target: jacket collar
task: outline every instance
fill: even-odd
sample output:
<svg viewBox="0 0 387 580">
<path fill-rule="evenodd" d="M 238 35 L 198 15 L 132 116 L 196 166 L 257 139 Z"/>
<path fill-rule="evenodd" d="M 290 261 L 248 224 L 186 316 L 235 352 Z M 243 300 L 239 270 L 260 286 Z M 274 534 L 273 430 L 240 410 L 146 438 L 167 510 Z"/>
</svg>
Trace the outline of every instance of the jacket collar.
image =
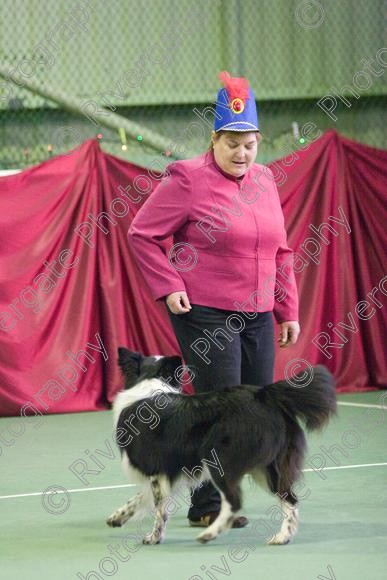
<svg viewBox="0 0 387 580">
<path fill-rule="evenodd" d="M 239 177 L 237 177 L 226 172 L 220 168 L 215 159 L 213 151 L 209 152 L 211 160 L 216 170 L 229 180 L 239 183 L 243 182 L 250 171 L 250 169 L 243 175 Z"/>
</svg>

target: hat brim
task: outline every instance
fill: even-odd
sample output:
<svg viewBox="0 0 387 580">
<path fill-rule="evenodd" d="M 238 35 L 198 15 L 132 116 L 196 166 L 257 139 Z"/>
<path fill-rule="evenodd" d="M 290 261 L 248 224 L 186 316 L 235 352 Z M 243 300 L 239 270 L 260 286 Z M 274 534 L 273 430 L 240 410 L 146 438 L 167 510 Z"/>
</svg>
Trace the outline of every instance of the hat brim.
<svg viewBox="0 0 387 580">
<path fill-rule="evenodd" d="M 254 125 L 250 123 L 246 122 L 232 122 L 234 123 L 229 123 L 216 130 L 215 132 L 222 131 L 248 132 L 259 132 L 259 128 Z"/>
</svg>

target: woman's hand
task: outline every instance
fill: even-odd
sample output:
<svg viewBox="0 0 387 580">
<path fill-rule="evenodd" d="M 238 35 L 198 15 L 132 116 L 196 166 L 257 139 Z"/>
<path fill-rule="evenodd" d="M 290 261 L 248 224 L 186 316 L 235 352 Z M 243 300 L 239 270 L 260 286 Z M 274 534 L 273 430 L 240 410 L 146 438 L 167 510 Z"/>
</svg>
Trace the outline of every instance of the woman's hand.
<svg viewBox="0 0 387 580">
<path fill-rule="evenodd" d="M 296 321 L 287 321 L 280 324 L 281 329 L 280 332 L 280 337 L 278 340 L 280 348 L 285 348 L 291 344 L 295 344 L 297 342 L 300 332 L 300 324 Z"/>
<path fill-rule="evenodd" d="M 179 292 L 174 292 L 166 296 L 166 303 L 168 307 L 173 314 L 183 314 L 188 312 L 192 309 L 186 292 L 182 291 L 177 291 Z"/>
</svg>

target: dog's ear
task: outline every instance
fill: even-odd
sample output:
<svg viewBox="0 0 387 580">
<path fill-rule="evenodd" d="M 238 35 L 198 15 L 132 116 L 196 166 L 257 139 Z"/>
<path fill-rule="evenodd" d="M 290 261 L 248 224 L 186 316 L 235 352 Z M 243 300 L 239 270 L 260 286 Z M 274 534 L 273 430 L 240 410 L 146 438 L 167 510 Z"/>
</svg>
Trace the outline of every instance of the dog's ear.
<svg viewBox="0 0 387 580">
<path fill-rule="evenodd" d="M 168 379 L 170 376 L 173 380 L 174 378 L 173 383 L 175 383 L 177 379 L 175 376 L 175 372 L 178 368 L 183 366 L 183 362 L 180 356 L 172 356 L 170 357 L 165 357 L 162 361 L 162 365 L 160 370 L 163 378 Z"/>
<path fill-rule="evenodd" d="M 144 357 L 140 353 L 132 351 L 124 347 L 118 347 L 118 364 L 123 374 L 127 380 L 131 381 L 136 379 L 140 374 L 141 364 Z"/>
<path fill-rule="evenodd" d="M 140 353 L 132 351 L 124 347 L 118 347 L 118 363 L 121 368 L 127 364 L 131 364 L 134 366 L 140 366 L 143 357 Z"/>
</svg>

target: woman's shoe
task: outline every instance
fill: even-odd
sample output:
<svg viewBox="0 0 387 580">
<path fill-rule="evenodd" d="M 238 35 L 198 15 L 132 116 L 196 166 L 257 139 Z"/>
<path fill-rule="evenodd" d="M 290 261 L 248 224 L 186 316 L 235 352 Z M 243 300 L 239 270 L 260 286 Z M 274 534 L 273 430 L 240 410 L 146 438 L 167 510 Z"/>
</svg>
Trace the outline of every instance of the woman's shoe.
<svg viewBox="0 0 387 580">
<path fill-rule="evenodd" d="M 220 512 L 209 512 L 198 518 L 189 518 L 189 525 L 193 527 L 207 527 L 213 523 L 218 516 Z M 247 518 L 243 516 L 240 516 L 235 518 L 231 527 L 234 528 L 243 528 L 249 523 Z"/>
</svg>

